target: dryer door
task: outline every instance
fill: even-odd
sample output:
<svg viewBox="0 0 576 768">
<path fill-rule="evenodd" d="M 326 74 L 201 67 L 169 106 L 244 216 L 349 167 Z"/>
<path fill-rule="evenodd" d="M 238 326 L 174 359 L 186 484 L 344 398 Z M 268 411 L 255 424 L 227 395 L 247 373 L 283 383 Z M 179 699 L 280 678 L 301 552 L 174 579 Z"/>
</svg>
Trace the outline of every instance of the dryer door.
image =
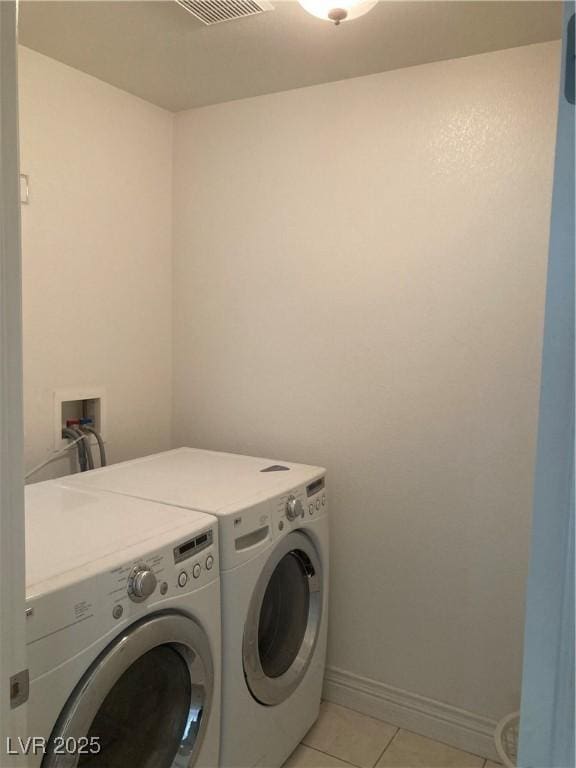
<svg viewBox="0 0 576 768">
<path fill-rule="evenodd" d="M 188 768 L 195 763 L 204 737 L 211 708 L 214 681 L 209 642 L 205 632 L 190 618 L 174 612 L 164 612 L 148 617 L 130 626 L 101 653 L 75 688 L 53 730 L 41 768 L 102 768 L 128 768 Z"/>
<path fill-rule="evenodd" d="M 317 550 L 309 537 L 300 531 L 294 531 L 281 540 L 264 566 L 251 599 L 243 639 L 243 663 L 246 682 L 254 698 L 264 705 L 277 705 L 290 696 L 304 676 L 312 658 L 320 629 L 322 609 L 322 568 Z"/>
</svg>

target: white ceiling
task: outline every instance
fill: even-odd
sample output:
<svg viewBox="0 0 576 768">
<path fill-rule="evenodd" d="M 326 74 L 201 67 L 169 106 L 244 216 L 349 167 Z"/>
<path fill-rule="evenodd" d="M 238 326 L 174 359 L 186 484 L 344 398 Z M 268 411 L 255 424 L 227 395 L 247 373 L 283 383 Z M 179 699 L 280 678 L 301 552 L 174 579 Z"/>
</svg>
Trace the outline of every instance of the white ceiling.
<svg viewBox="0 0 576 768">
<path fill-rule="evenodd" d="M 20 5 L 20 43 L 34 49 L 165 108 L 175 111 L 441 60 L 560 38 L 561 11 L 559 2 L 490 1 L 486 2 L 383 0 L 368 15 L 337 27 L 308 15 L 294 0 L 276 0 L 272 12 L 207 27 L 174 2 L 66 0 L 62 2 L 24 0 Z"/>
</svg>

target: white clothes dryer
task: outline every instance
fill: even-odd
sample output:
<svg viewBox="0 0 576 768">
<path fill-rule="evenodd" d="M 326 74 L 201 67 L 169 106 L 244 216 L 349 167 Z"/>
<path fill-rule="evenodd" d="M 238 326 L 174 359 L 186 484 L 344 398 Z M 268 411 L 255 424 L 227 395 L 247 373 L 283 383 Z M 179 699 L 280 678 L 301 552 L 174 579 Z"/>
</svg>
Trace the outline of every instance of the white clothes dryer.
<svg viewBox="0 0 576 768">
<path fill-rule="evenodd" d="M 273 768 L 282 764 L 318 717 L 325 664 L 328 610 L 329 561 L 329 534 L 327 488 L 324 468 L 243 456 L 184 448 L 66 478 L 74 487 L 92 487 L 212 513 L 219 518 L 223 636 L 223 677 L 221 731 L 221 764 L 227 768 L 262 766 Z"/>
<path fill-rule="evenodd" d="M 29 765 L 44 768 L 216 768 L 219 764 L 221 632 L 218 531 L 215 517 L 109 493 L 65 488 L 53 481 L 26 487 L 26 526 L 27 636 L 30 685 L 28 708 L 28 736 L 37 737 L 33 742 L 13 738 L 13 748 L 29 748 Z"/>
</svg>

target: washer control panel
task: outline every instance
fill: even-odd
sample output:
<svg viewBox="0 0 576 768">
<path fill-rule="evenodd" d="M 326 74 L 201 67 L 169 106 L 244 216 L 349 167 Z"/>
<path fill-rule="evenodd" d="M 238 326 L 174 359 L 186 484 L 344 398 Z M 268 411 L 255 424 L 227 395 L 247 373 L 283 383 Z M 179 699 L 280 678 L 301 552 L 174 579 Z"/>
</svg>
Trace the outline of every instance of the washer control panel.
<svg viewBox="0 0 576 768">
<path fill-rule="evenodd" d="M 176 581 L 178 589 L 195 588 L 201 583 L 212 579 L 217 574 L 214 568 L 216 561 L 216 554 L 214 546 L 214 533 L 211 529 L 174 548 L 174 561 L 178 571 Z"/>
<path fill-rule="evenodd" d="M 202 551 L 213 545 L 213 530 L 209 529 L 174 548 L 174 562 L 179 563 L 192 557 L 197 555 Z"/>
<path fill-rule="evenodd" d="M 143 609 L 165 598 L 170 598 L 187 591 L 192 591 L 218 577 L 217 556 L 217 530 L 214 525 L 191 537 L 177 540 L 170 546 L 148 554 L 136 561 L 122 564 L 110 572 L 112 583 L 108 595 L 112 602 L 110 607 L 111 615 L 117 620 L 126 618 L 127 614 L 134 615 L 141 603 Z"/>
<path fill-rule="evenodd" d="M 97 639 L 123 624 L 132 622 L 152 611 L 161 610 L 164 602 L 184 596 L 219 580 L 218 527 L 215 519 L 212 524 L 200 527 L 192 537 L 188 526 L 161 534 L 163 541 L 154 542 L 151 549 L 128 547 L 102 564 L 100 560 L 87 565 L 82 576 L 72 580 L 68 575 L 43 583 L 41 589 L 28 589 L 26 609 L 27 641 L 34 665 L 35 674 L 41 675 L 50 667 L 65 662 Z M 175 553 L 187 555 L 179 562 L 175 562 Z"/>
<path fill-rule="evenodd" d="M 149 598 L 155 591 L 157 584 L 157 578 L 152 568 L 143 563 L 134 567 L 128 578 L 127 587 L 128 595 L 133 602 L 142 602 Z"/>
</svg>

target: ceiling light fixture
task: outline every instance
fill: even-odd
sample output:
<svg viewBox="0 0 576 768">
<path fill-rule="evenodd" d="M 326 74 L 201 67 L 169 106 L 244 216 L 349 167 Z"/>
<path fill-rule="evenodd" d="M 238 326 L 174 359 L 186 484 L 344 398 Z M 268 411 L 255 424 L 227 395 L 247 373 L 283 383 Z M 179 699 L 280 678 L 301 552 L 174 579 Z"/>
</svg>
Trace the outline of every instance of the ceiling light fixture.
<svg viewBox="0 0 576 768">
<path fill-rule="evenodd" d="M 298 0 L 299 4 L 309 13 L 319 18 L 330 21 L 337 25 L 344 21 L 349 21 L 364 15 L 370 11 L 377 4 L 377 0 Z"/>
</svg>

